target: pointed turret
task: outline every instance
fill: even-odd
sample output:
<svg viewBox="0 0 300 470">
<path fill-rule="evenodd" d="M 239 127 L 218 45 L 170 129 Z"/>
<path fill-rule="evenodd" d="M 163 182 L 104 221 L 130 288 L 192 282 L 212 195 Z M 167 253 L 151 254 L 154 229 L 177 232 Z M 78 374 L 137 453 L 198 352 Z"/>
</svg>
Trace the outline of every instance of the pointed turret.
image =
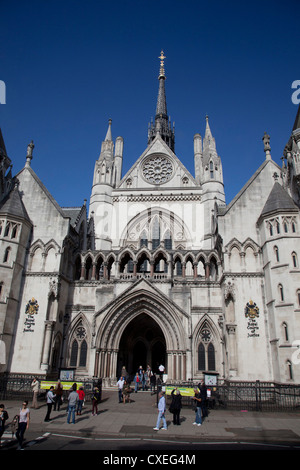
<svg viewBox="0 0 300 470">
<path fill-rule="evenodd" d="M 206 114 L 206 124 L 205 135 L 203 140 L 202 175 L 202 183 L 215 181 L 219 182 L 223 184 L 223 180 L 222 167 L 221 160 L 217 153 L 215 139 L 212 134 L 209 122 L 208 116 Z"/>
<path fill-rule="evenodd" d="M 286 186 L 297 205 L 300 206 L 300 105 L 299 105 L 293 127 L 290 137 L 284 149 L 283 156 L 283 172 Z M 284 159 L 287 159 L 285 164 Z"/>
<path fill-rule="evenodd" d="M 104 140 L 101 145 L 101 151 L 98 159 L 95 163 L 92 192 L 90 197 L 89 214 L 89 219 L 93 218 L 94 229 L 95 233 L 95 249 L 111 249 L 111 242 L 108 222 L 112 209 L 112 194 L 113 190 L 120 182 L 122 170 L 123 146 L 123 141 L 122 137 L 117 137 L 114 154 L 114 143 L 112 137 L 112 120 L 109 119 L 107 132 Z"/>
<path fill-rule="evenodd" d="M 174 153 L 175 145 L 175 140 L 174 125 L 172 129 L 169 117 L 168 118 L 165 88 L 165 81 L 166 79 L 164 67 L 164 61 L 165 57 L 163 51 L 161 51 L 160 60 L 160 68 L 158 80 L 159 80 L 159 86 L 157 102 L 156 108 L 155 123 L 151 122 L 148 133 L 148 145 L 155 139 L 156 135 L 160 135 L 161 137 L 167 144 L 171 149 Z"/>
<path fill-rule="evenodd" d="M 6 148 L 3 137 L 2 132 L 0 127 L 0 201 L 3 199 L 11 188 L 12 178 L 11 170 L 12 166 L 11 161 L 7 154 Z"/>
<path fill-rule="evenodd" d="M 2 132 L 0 127 L 0 155 L 7 156 L 7 153 L 3 137 Z"/>
<path fill-rule="evenodd" d="M 99 158 L 99 160 L 109 160 L 113 159 L 113 152 L 114 146 L 112 138 L 112 134 L 111 127 L 112 121 L 113 120 L 109 119 L 107 132 L 105 138 L 105 139 L 102 143 L 101 148 L 101 152 Z"/>
</svg>

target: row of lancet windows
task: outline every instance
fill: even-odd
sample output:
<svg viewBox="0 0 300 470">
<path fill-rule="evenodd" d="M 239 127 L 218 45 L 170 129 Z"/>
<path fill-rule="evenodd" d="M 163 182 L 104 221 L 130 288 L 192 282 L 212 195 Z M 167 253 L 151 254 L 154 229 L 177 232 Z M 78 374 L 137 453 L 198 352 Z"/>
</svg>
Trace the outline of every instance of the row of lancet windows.
<svg viewBox="0 0 300 470">
<path fill-rule="evenodd" d="M 19 226 L 19 224 L 7 221 L 6 223 L 4 220 L 0 220 L 0 236 L 5 237 L 12 239 L 13 239 L 17 238 Z"/>
<path fill-rule="evenodd" d="M 291 255 L 292 266 L 293 268 L 297 268 L 298 266 L 298 259 L 297 254 L 296 252 L 292 252 Z M 274 246 L 274 250 L 275 258 L 276 262 L 280 262 L 280 252 L 278 246 Z"/>
<path fill-rule="evenodd" d="M 280 302 L 284 302 L 286 300 L 285 297 L 285 291 L 283 286 L 280 282 L 277 287 L 278 291 L 278 294 Z M 296 293 L 297 299 L 297 306 L 299 309 L 300 305 L 300 289 L 298 289 Z"/>
<path fill-rule="evenodd" d="M 275 219 L 271 221 L 268 222 L 268 228 L 270 236 L 276 235 L 281 233 L 283 227 L 283 233 L 290 233 L 288 232 L 296 233 L 296 224 L 294 220 L 293 219 L 291 220 L 287 218 L 284 218 L 282 222 L 282 227 L 279 221 L 279 219 Z"/>
<path fill-rule="evenodd" d="M 13 240 L 17 238 L 18 236 L 18 231 L 20 226 L 21 225 L 16 223 L 8 221 L 2 220 L 0 220 L 0 236 L 4 238 L 7 238 Z M 2 261 L 2 263 L 8 263 L 10 260 L 11 251 L 11 247 L 9 246 L 5 249 Z"/>
</svg>

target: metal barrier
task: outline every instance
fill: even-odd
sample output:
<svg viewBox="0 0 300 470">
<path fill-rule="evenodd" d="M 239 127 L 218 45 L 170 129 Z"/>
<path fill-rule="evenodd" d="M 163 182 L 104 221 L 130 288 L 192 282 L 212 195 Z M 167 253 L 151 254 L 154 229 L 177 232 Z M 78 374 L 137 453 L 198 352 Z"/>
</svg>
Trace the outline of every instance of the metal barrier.
<svg viewBox="0 0 300 470">
<path fill-rule="evenodd" d="M 255 411 L 300 411 L 300 386 L 258 381 L 252 382 L 233 382 L 225 381 L 221 384 L 213 387 L 207 387 L 211 390 L 211 395 L 208 399 L 207 407 L 218 409 L 229 409 Z M 31 384 L 34 376 L 4 374 L 0 376 L 0 401 L 11 400 L 26 400 L 30 401 L 32 398 L 32 391 Z M 84 389 L 86 396 L 86 400 L 89 400 L 95 386 L 97 386 L 102 394 L 102 379 L 79 379 L 76 381 L 83 384 Z M 178 387 L 192 390 L 199 382 L 185 382 L 157 384 L 156 393 L 165 387 Z M 183 406 L 191 407 L 193 403 L 193 392 L 188 396 L 183 395 L 182 402 Z M 45 400 L 46 390 L 41 390 L 38 399 Z M 167 403 L 170 401 L 170 395 L 166 395 Z M 45 377 L 37 377 L 40 383 Z M 64 394 L 67 395 L 68 390 L 64 388 Z M 74 382 L 70 382 L 70 389 L 73 383 Z"/>
<path fill-rule="evenodd" d="M 0 376 L 0 401 L 11 400 L 31 400 L 33 395 L 31 384 L 33 380 L 34 376 L 12 375 L 5 375 Z M 69 387 L 64 386 L 63 393 L 66 398 L 68 393 L 74 383 L 79 383 L 83 386 L 87 400 L 91 399 L 94 387 L 97 386 L 102 396 L 102 379 L 83 379 L 80 380 L 69 382 Z M 46 397 L 47 389 L 41 388 L 38 397 L 38 401 L 44 401 Z M 45 381 L 45 377 L 35 376 L 40 383 L 40 384 Z M 53 381 L 49 381 L 49 384 L 57 383 L 57 379 Z"/>
<path fill-rule="evenodd" d="M 219 385 L 211 387 L 206 387 L 210 390 L 210 395 L 207 400 L 207 407 L 211 409 L 225 409 L 255 411 L 263 412 L 264 411 L 300 411 L 300 385 L 291 385 L 268 382 L 254 381 L 256 382 L 225 382 Z M 190 382 L 188 383 L 164 384 L 164 386 L 174 388 L 176 387 L 184 389 L 188 388 L 192 391 L 194 387 L 199 384 Z M 191 407 L 193 403 L 193 397 L 186 394 L 182 394 L 182 402 L 183 406 Z M 168 404 L 170 401 L 170 395 L 166 395 Z"/>
</svg>

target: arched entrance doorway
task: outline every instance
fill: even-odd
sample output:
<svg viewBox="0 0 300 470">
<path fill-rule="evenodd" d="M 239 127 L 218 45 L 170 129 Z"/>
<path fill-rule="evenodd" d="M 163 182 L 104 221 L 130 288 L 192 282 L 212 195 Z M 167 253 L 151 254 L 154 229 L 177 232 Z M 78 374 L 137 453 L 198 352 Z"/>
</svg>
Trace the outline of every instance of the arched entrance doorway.
<svg viewBox="0 0 300 470">
<path fill-rule="evenodd" d="M 166 342 L 162 331 L 160 327 L 154 319 L 145 313 L 141 313 L 132 320 L 126 327 L 122 335 L 120 340 L 117 364 L 117 376 L 119 376 L 121 371 L 122 366 L 125 366 L 128 373 L 133 377 L 140 366 L 146 370 L 148 364 L 154 372 L 158 372 L 158 367 L 162 362 L 166 367 Z"/>
</svg>

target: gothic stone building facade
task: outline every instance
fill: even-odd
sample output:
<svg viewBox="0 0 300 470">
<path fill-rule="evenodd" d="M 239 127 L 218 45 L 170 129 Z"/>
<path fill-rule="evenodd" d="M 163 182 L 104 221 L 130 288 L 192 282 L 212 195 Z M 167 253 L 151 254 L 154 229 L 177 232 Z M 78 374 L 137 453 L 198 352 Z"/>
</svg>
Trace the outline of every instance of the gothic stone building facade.
<svg viewBox="0 0 300 470">
<path fill-rule="evenodd" d="M 203 378 L 204 373 L 217 375 L 219 379 L 276 381 L 286 383 L 300 383 L 300 368 L 297 364 L 297 342 L 300 338 L 300 217 L 300 119 L 299 110 L 280 166 L 272 160 L 268 134 L 263 137 L 261 165 L 228 206 L 225 202 L 222 164 L 207 116 L 204 138 L 199 133 L 194 136 L 194 176 L 187 170 L 175 152 L 175 134 L 167 113 L 163 54 L 161 59 L 155 121 L 149 125 L 147 147 L 127 173 L 122 175 L 123 140 L 120 136 L 113 142 L 111 120 L 98 158 L 95 164 L 89 207 L 60 207 L 32 169 L 33 143 L 28 146 L 25 167 L 14 177 L 1 132 L 0 137 L 0 289 L 0 372 L 58 376 L 59 369 L 74 369 L 76 378 L 99 377 L 114 382 L 124 364 L 132 375 L 139 365 L 157 368 L 158 363 L 164 362 L 169 382 Z"/>
</svg>

